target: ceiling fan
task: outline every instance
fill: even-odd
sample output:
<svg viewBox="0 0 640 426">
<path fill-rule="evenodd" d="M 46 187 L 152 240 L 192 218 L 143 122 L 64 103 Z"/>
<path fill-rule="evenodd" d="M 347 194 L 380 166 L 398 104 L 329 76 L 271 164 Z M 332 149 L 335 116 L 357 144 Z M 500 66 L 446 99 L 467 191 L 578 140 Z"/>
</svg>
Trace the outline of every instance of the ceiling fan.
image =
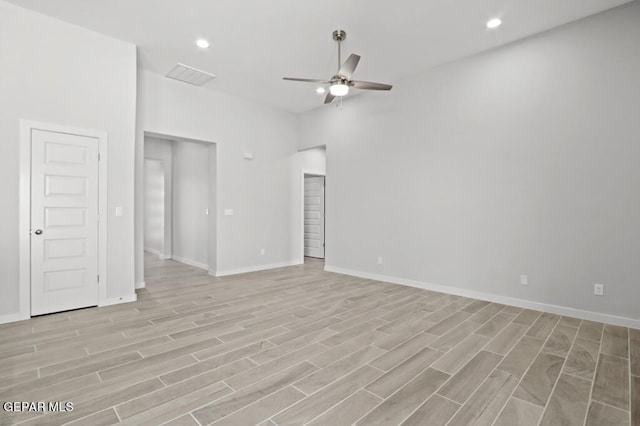
<svg viewBox="0 0 640 426">
<path fill-rule="evenodd" d="M 338 72 L 328 80 L 296 78 L 283 77 L 284 80 L 304 82 L 329 85 L 329 92 L 326 97 L 324 103 L 326 104 L 330 103 L 337 97 L 345 96 L 349 91 L 350 87 L 366 90 L 392 90 L 392 85 L 354 80 L 350 79 L 356 68 L 361 57 L 355 54 L 351 54 L 343 64 L 341 60 L 341 42 L 346 39 L 346 32 L 342 30 L 335 30 L 332 35 L 333 39 L 338 43 Z"/>
</svg>

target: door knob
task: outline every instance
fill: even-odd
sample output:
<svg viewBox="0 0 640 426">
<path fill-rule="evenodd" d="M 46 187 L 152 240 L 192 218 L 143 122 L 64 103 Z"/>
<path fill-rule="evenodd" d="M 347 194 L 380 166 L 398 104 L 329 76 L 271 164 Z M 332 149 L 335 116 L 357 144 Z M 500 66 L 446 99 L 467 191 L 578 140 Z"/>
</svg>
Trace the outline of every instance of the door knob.
<svg viewBox="0 0 640 426">
<path fill-rule="evenodd" d="M 33 232 L 37 235 L 40 235 L 44 232 L 40 229 L 38 229 Z"/>
</svg>

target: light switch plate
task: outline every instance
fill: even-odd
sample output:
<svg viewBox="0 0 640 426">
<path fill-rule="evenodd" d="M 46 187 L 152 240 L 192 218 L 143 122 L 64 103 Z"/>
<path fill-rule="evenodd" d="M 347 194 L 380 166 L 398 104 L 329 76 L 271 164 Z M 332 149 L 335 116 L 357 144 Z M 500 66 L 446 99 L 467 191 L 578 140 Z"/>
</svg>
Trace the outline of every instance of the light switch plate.
<svg viewBox="0 0 640 426">
<path fill-rule="evenodd" d="M 123 216 L 123 207 L 121 206 L 117 206 L 115 209 L 115 215 L 116 217 L 120 217 Z"/>
<path fill-rule="evenodd" d="M 232 209 L 224 209 L 224 215 L 227 216 L 233 216 L 234 214 L 234 210 Z"/>
</svg>

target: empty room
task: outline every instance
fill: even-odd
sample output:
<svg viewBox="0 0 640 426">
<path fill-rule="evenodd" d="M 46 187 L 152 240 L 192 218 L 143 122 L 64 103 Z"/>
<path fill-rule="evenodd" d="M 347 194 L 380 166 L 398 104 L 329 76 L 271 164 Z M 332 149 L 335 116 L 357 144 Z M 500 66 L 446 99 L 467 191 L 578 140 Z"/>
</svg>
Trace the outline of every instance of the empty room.
<svg viewBox="0 0 640 426">
<path fill-rule="evenodd" d="M 306 1 L 0 0 L 0 224 L 0 425 L 268 425 L 421 425 L 590 425 L 640 426 L 640 0 L 486 0 L 385 2 L 378 0 Z"/>
</svg>

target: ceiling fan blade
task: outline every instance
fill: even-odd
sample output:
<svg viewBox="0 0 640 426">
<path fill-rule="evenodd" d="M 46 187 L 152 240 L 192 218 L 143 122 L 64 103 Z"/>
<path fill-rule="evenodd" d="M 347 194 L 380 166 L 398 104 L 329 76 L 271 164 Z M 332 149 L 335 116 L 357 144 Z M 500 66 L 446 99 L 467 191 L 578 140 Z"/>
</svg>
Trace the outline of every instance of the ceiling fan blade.
<svg viewBox="0 0 640 426">
<path fill-rule="evenodd" d="M 359 61 L 361 57 L 355 54 L 351 54 L 344 63 L 339 70 L 338 74 L 347 78 L 350 79 L 357 66 Z"/>
<path fill-rule="evenodd" d="M 359 89 L 368 90 L 391 90 L 393 86 L 391 85 L 379 83 L 352 80 L 348 82 L 349 86 Z"/>
<path fill-rule="evenodd" d="M 336 97 L 329 92 L 325 98 L 324 103 L 324 104 L 328 104 L 332 102 L 335 98 Z"/>
<path fill-rule="evenodd" d="M 323 84 L 330 84 L 330 81 L 315 79 L 295 78 L 283 77 L 283 80 L 295 81 L 302 82 L 316 83 Z"/>
</svg>

